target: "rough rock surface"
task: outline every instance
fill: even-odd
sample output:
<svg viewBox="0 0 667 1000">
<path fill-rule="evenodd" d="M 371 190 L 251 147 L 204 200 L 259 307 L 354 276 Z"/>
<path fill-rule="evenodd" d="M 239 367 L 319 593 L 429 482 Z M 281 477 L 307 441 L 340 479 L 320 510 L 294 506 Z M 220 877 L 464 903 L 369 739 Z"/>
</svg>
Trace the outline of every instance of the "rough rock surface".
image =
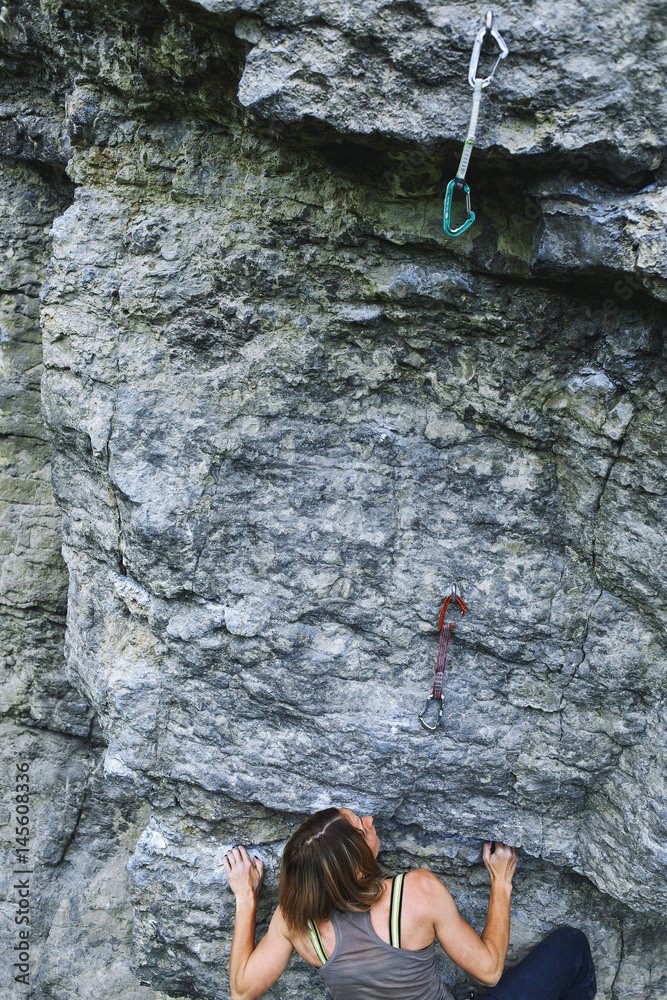
<svg viewBox="0 0 667 1000">
<path fill-rule="evenodd" d="M 388 868 L 426 864 L 443 876 L 467 917 L 482 926 L 486 887 L 478 841 L 501 838 L 524 848 L 513 905 L 512 959 L 563 920 L 586 928 L 594 948 L 602 1000 L 659 999 L 667 992 L 665 730 L 665 369 L 664 4 L 516 4 L 498 22 L 512 51 L 485 99 L 470 179 L 478 221 L 459 241 L 442 233 L 442 193 L 456 165 L 468 113 L 467 60 L 480 15 L 475 5 L 211 2 L 74 7 L 17 3 L 7 35 L 1 145 L 15 177 L 21 160 L 64 163 L 75 188 L 73 204 L 55 218 L 41 309 L 45 365 L 41 404 L 54 448 L 53 479 L 69 576 L 67 676 L 97 717 L 104 740 L 108 794 L 134 831 L 144 801 L 152 811 L 130 863 L 135 966 L 142 981 L 175 995 L 224 996 L 233 907 L 219 860 L 231 843 L 248 842 L 269 862 L 262 917 L 273 907 L 280 846 L 305 813 L 334 802 L 375 814 Z M 431 737 L 416 722 L 432 677 L 440 602 L 452 579 L 461 583 L 470 612 L 455 631 L 441 728 Z M 297 959 L 271 996 L 322 996 L 318 977 Z M 458 990 L 465 982 L 443 960 L 443 977 Z M 56 936 L 51 961 L 74 959 Z M 109 850 L 130 854 L 127 831 Z M 35 101 L 16 101 L 20 80 Z M 63 711 L 53 691 L 47 713 Z"/>
<path fill-rule="evenodd" d="M 103 778 L 104 744 L 92 710 L 66 677 L 64 648 L 67 571 L 61 556 L 61 516 L 50 489 L 51 448 L 40 415 L 41 338 L 38 295 L 48 260 L 48 232 L 54 216 L 63 212 L 71 200 L 71 186 L 60 172 L 8 160 L 0 163 L 0 375 L 2 435 L 0 439 L 0 543 L 3 551 L 0 578 L 0 764 L 4 781 L 0 817 L 4 845 L 0 853 L 4 920 L 0 936 L 3 959 L 2 996 L 100 997 L 99 983 L 104 982 L 104 995 L 119 1000 L 139 1000 L 154 993 L 138 982 L 131 969 L 131 907 L 125 871 L 128 856 L 146 820 L 147 807 L 125 789 Z M 14 778 L 17 761 L 29 761 L 32 790 L 31 882 L 30 991 L 14 983 L 11 955 L 17 940 L 15 878 L 10 877 L 16 865 Z"/>
<path fill-rule="evenodd" d="M 465 1 L 445 4 L 422 0 L 407 4 L 375 0 L 355 0 L 345 3 L 290 0 L 196 0 L 208 10 L 224 15 L 246 14 L 236 22 L 236 34 L 250 44 L 239 88 L 240 103 L 279 123 L 315 121 L 344 134 L 413 141 L 434 147 L 460 142 L 468 122 L 470 93 L 467 76 L 471 45 L 482 21 L 480 6 Z M 553 158 L 555 153 L 594 155 L 598 164 L 621 176 L 656 170 L 661 165 L 667 109 L 662 79 L 667 64 L 664 2 L 641 2 L 632 6 L 595 0 L 578 3 L 539 0 L 496 7 L 494 26 L 499 29 L 512 53 L 499 72 L 479 143 L 496 157 Z"/>
</svg>

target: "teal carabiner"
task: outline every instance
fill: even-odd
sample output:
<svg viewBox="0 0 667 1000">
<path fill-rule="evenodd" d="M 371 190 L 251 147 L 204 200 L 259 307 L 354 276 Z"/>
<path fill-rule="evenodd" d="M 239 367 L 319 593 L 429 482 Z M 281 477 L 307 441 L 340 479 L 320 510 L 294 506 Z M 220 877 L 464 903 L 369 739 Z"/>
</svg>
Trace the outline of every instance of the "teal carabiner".
<svg viewBox="0 0 667 1000">
<path fill-rule="evenodd" d="M 451 180 L 447 186 L 444 204 L 443 226 L 446 234 L 450 236 L 456 236 L 460 235 L 468 229 L 475 220 L 475 213 L 471 210 L 470 195 L 470 189 L 467 183 L 458 177 Z M 451 228 L 451 211 L 454 188 L 462 188 L 465 194 L 468 217 L 462 225 L 455 229 Z"/>
</svg>

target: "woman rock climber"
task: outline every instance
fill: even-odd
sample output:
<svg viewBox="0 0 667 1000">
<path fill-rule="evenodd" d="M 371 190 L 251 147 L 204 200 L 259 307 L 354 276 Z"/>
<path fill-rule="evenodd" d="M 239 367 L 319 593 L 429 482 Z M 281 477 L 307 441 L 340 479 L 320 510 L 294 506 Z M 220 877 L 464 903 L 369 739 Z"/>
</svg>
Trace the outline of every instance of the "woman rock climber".
<svg viewBox="0 0 667 1000">
<path fill-rule="evenodd" d="M 462 919 L 448 890 L 432 872 L 420 868 L 392 879 L 385 876 L 376 862 L 380 844 L 371 816 L 358 817 L 352 810 L 331 808 L 314 813 L 289 839 L 282 857 L 278 906 L 263 939 L 255 946 L 256 900 L 263 876 L 263 862 L 250 858 L 244 846 L 235 848 L 223 858 L 229 884 L 236 898 L 236 918 L 229 967 L 232 1000 L 253 1000 L 266 992 L 281 976 L 294 949 L 319 972 L 335 1000 L 448 1000 L 449 995 L 439 979 L 433 943 L 436 936 L 448 956 L 473 979 L 487 987 L 486 1000 L 593 1000 L 597 987 L 588 941 L 582 932 L 566 926 L 552 932 L 513 968 L 502 974 L 509 941 L 510 897 L 518 850 L 497 842 L 494 853 L 486 842 L 482 858 L 492 881 L 487 916 L 481 937 Z"/>
</svg>

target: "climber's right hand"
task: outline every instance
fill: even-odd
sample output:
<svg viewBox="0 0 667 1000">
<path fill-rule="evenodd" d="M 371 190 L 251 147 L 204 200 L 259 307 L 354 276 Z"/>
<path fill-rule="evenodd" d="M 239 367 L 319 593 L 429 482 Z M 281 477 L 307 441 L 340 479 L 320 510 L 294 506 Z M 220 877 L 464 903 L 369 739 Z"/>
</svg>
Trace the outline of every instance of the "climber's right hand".
<svg viewBox="0 0 667 1000">
<path fill-rule="evenodd" d="M 500 842 L 495 841 L 495 851 L 491 853 L 491 842 L 485 842 L 483 849 L 483 861 L 490 875 L 492 883 L 497 882 L 511 884 L 518 860 L 518 848 L 511 847 Z"/>
<path fill-rule="evenodd" d="M 263 877 L 264 871 L 264 863 L 257 858 L 251 859 L 243 845 L 234 848 L 225 855 L 223 861 L 229 885 L 237 901 L 246 897 L 256 900 Z"/>
</svg>

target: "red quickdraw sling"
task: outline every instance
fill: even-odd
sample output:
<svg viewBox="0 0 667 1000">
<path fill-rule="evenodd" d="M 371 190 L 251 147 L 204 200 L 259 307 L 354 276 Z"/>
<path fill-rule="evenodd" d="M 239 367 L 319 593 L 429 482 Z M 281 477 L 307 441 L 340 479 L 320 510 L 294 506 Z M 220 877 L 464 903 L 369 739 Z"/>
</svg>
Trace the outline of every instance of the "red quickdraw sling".
<svg viewBox="0 0 667 1000">
<path fill-rule="evenodd" d="M 466 607 L 458 592 L 457 584 L 452 584 L 450 593 L 444 600 L 440 614 L 438 624 L 440 631 L 440 638 L 435 671 L 434 682 L 431 696 L 427 700 L 424 709 L 419 714 L 419 719 L 423 727 L 432 732 L 437 728 L 443 711 L 443 693 L 444 677 L 450 637 L 455 623 L 460 620 L 466 612 Z M 458 616 L 452 620 L 446 620 L 448 612 L 458 612 Z M 451 605 L 454 598 L 455 604 Z"/>
</svg>

